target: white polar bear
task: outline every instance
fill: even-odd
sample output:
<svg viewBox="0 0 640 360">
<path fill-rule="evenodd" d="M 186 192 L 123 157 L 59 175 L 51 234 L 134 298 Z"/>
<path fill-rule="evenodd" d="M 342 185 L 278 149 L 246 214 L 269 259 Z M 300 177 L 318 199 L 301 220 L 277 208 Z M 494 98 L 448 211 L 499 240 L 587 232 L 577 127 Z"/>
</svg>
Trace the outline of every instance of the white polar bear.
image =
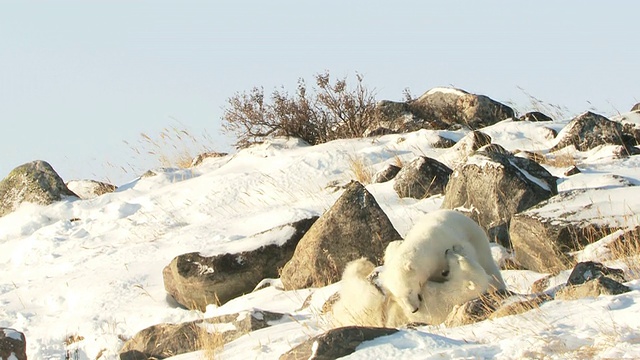
<svg viewBox="0 0 640 360">
<path fill-rule="evenodd" d="M 462 249 L 458 252 L 468 259 L 479 264 L 490 278 L 489 287 L 493 290 L 507 288 L 498 267 L 492 257 L 488 239 L 482 228 L 464 214 L 451 210 L 437 210 L 426 215 L 410 230 L 404 240 L 390 243 L 385 253 L 384 264 L 386 270 L 380 274 L 383 283 L 396 300 L 405 310 L 407 314 L 416 313 L 420 308 L 420 293 L 424 285 L 430 280 L 429 284 L 440 282 L 446 279 L 450 270 L 448 263 L 443 255 L 447 249 Z"/>
<path fill-rule="evenodd" d="M 443 282 L 429 282 L 422 288 L 419 296 L 423 299 L 419 310 L 408 315 L 392 295 L 385 291 L 384 284 L 377 285 L 370 277 L 375 268 L 373 264 L 365 258 L 352 261 L 346 267 L 343 275 L 340 293 L 340 299 L 333 307 L 333 318 L 335 324 L 341 326 L 356 325 L 363 326 L 396 327 L 412 323 L 439 324 L 443 322 L 454 307 L 476 298 L 487 291 L 490 279 L 478 263 L 459 254 L 452 249 L 448 249 L 443 256 L 450 270 L 447 281 Z M 381 274 L 387 271 L 386 267 Z"/>
</svg>

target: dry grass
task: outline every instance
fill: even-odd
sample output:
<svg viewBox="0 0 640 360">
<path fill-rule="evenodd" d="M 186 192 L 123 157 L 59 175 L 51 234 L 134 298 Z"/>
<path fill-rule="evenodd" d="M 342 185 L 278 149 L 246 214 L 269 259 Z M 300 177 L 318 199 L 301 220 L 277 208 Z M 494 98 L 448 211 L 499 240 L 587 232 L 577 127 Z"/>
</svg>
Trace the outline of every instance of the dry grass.
<svg viewBox="0 0 640 360">
<path fill-rule="evenodd" d="M 574 154 L 570 152 L 561 150 L 556 152 L 545 155 L 543 159 L 543 163 L 553 167 L 562 168 L 571 167 L 577 165 L 577 160 Z"/>
<path fill-rule="evenodd" d="M 373 178 L 374 172 L 370 164 L 367 164 L 366 160 L 362 157 L 350 156 L 349 159 L 349 168 L 355 179 L 363 185 L 370 184 Z"/>
<path fill-rule="evenodd" d="M 205 320 L 201 323 L 195 325 L 199 327 L 196 332 L 197 336 L 195 340 L 195 348 L 203 351 L 204 359 L 209 360 L 214 360 L 217 353 L 223 348 L 225 343 L 224 338 L 221 332 L 215 330 L 212 330 L 212 326 L 207 326 L 208 324 Z"/>
<path fill-rule="evenodd" d="M 545 114 L 552 117 L 554 119 L 563 119 L 568 117 L 570 112 L 567 107 L 562 106 L 555 104 L 550 103 L 536 97 L 529 93 L 523 88 L 518 86 L 518 88 L 529 100 L 529 111 L 537 111 Z M 513 108 L 513 104 L 511 104 Z"/>
<path fill-rule="evenodd" d="M 618 260 L 625 264 L 628 268 L 628 274 L 634 278 L 640 277 L 640 228 L 635 229 L 627 232 L 622 236 L 608 245 L 608 248 L 611 253 L 612 260 Z"/>
<path fill-rule="evenodd" d="M 134 153 L 136 157 L 146 157 L 150 156 L 156 159 L 160 167 L 172 167 L 185 169 L 191 167 L 192 161 L 198 154 L 211 151 L 211 146 L 213 142 L 209 135 L 205 133 L 198 136 L 189 131 L 184 124 L 178 123 L 178 125 L 171 126 L 163 128 L 157 136 L 153 136 L 145 133 L 141 133 L 138 142 L 134 144 L 124 141 Z M 132 169 L 137 172 L 141 169 Z"/>
<path fill-rule="evenodd" d="M 394 165 L 400 168 L 403 168 L 404 164 L 404 161 L 397 155 L 395 155 L 394 158 Z"/>
</svg>

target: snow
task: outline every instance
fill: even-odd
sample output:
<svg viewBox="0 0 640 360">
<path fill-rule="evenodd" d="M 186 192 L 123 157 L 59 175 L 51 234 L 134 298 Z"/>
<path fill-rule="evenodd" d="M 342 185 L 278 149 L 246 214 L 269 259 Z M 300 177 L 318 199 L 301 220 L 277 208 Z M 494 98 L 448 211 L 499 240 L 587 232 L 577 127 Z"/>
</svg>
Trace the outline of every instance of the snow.
<svg viewBox="0 0 640 360">
<path fill-rule="evenodd" d="M 423 96 L 430 95 L 437 93 L 452 94 L 452 95 L 463 96 L 469 94 L 459 89 L 448 87 L 435 87 L 437 88 L 433 88 L 426 92 Z"/>
<path fill-rule="evenodd" d="M 208 255 L 251 250 L 267 244 L 278 244 L 293 231 L 288 223 L 324 213 L 341 194 L 339 187 L 354 177 L 349 164 L 359 158 L 375 172 L 396 161 L 407 164 L 418 155 L 446 159 L 452 149 L 435 149 L 430 146 L 439 135 L 459 141 L 467 131 L 423 131 L 365 139 L 339 140 L 313 147 L 293 139 L 276 139 L 221 158 L 205 159 L 201 165 L 188 169 L 153 169 L 156 175 L 132 180 L 113 193 L 86 200 L 69 198 L 46 207 L 24 203 L 14 212 L 0 218 L 0 316 L 0 327 L 12 328 L 25 333 L 29 359 L 64 359 L 67 350 L 77 351 L 78 360 L 94 359 L 102 351 L 102 359 L 115 359 L 124 341 L 148 326 L 166 322 L 175 323 L 252 310 L 266 310 L 290 314 L 268 327 L 238 338 L 216 353 L 216 359 L 276 359 L 290 348 L 331 328 L 321 305 L 339 288 L 339 283 L 317 289 L 283 291 L 275 279 L 272 286 L 244 295 L 218 307 L 211 305 L 203 312 L 182 309 L 167 301 L 161 271 L 177 255 L 195 251 Z M 634 278 L 626 284 L 634 290 L 626 294 L 569 301 L 552 301 L 526 313 L 454 328 L 435 326 L 401 329 L 397 333 L 363 343 L 348 359 L 535 358 L 640 358 L 640 281 Z M 559 178 L 559 191 L 566 197 L 539 210 L 542 215 L 568 219 L 588 218 L 597 221 L 609 217 L 619 226 L 636 226 L 640 212 L 640 196 L 632 184 L 640 184 L 640 156 L 619 159 L 612 149 L 604 147 L 587 153 L 574 152 L 582 173 L 568 178 L 562 174 L 566 169 L 544 165 Z M 560 130 L 567 124 L 566 120 L 549 123 L 516 122 L 507 120 L 482 130 L 507 149 L 546 152 L 555 142 L 548 129 Z M 442 195 L 421 200 L 397 198 L 392 182 L 366 185 L 400 234 L 404 235 L 421 215 L 439 208 L 443 200 Z M 511 290 L 526 294 L 535 280 L 551 275 L 519 270 L 504 270 L 504 278 Z M 580 257 L 608 259 L 602 244 L 587 248 Z M 495 246 L 491 252 L 500 263 L 511 255 L 504 249 Z M 549 290 L 566 281 L 567 272 L 550 278 Z M 202 351 L 173 357 L 182 360 L 202 359 Z M 83 336 L 83 340 L 68 346 L 63 342 L 71 335 Z M 231 329 L 228 325 L 217 325 L 221 331 Z M 302 307 L 310 295 L 310 306 Z"/>
</svg>

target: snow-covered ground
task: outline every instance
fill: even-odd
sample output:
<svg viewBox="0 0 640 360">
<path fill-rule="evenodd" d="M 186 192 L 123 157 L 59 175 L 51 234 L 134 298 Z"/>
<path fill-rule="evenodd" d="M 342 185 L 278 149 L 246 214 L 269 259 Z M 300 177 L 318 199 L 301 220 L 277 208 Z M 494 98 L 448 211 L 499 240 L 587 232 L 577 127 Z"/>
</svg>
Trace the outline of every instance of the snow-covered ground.
<svg viewBox="0 0 640 360">
<path fill-rule="evenodd" d="M 64 359 L 67 348 L 79 359 L 115 359 L 125 339 L 151 325 L 166 322 L 179 322 L 252 309 L 261 309 L 289 313 L 293 316 L 229 343 L 215 355 L 217 359 L 275 359 L 295 345 L 329 328 L 320 311 L 323 301 L 337 290 L 338 283 L 321 289 L 281 291 L 271 287 L 237 298 L 218 308 L 210 305 L 205 313 L 177 308 L 167 303 L 161 271 L 176 255 L 197 251 L 207 255 L 253 249 L 273 239 L 251 235 L 313 215 L 322 215 L 342 193 L 334 186 L 345 184 L 354 177 L 350 164 L 360 160 L 374 171 L 399 160 L 407 163 L 419 154 L 446 161 L 451 159 L 449 150 L 430 147 L 437 133 L 458 141 L 465 133 L 424 131 L 365 139 L 342 140 L 311 147 L 294 140 L 277 139 L 222 158 L 213 158 L 192 169 L 156 169 L 157 175 L 122 184 L 116 192 L 88 200 L 65 200 L 46 207 L 26 204 L 0 220 L 0 327 L 14 328 L 25 333 L 29 359 Z M 526 313 L 455 328 L 428 326 L 406 330 L 362 344 L 348 359 L 537 358 L 640 358 L 640 281 L 636 279 L 626 283 L 634 290 L 627 294 L 570 301 L 552 301 Z M 623 176 L 631 185 L 640 183 L 640 156 L 616 160 L 606 146 L 578 156 L 582 174 L 569 178 L 563 175 L 566 168 L 547 168 L 559 178 L 559 190 L 618 186 L 613 175 Z M 508 150 L 544 150 L 554 145 L 547 126 L 560 131 L 568 122 L 534 123 L 507 120 L 482 130 Z M 405 234 L 419 215 L 441 207 L 442 196 L 421 200 L 397 198 L 391 183 L 366 185 L 401 234 Z M 527 292 L 532 282 L 547 274 L 510 270 L 503 273 L 512 291 Z M 628 217 L 638 219 L 634 209 L 640 209 L 640 197 L 627 190 L 618 197 L 599 199 L 603 206 L 631 209 Z M 175 356 L 183 360 L 201 359 L 202 352 Z M 313 297 L 312 306 L 297 311 L 311 293 Z M 75 335 L 83 339 L 68 346 L 64 340 Z"/>
</svg>

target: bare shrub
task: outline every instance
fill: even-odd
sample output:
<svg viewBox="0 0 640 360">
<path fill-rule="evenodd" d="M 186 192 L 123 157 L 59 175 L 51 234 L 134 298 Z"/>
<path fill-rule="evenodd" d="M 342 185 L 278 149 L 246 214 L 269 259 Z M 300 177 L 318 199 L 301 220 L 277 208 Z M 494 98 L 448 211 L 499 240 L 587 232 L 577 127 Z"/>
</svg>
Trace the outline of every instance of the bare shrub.
<svg viewBox="0 0 640 360">
<path fill-rule="evenodd" d="M 365 86 L 361 74 L 356 74 L 356 85 L 352 88 L 347 85 L 346 77 L 332 81 L 328 71 L 314 76 L 316 86 L 309 89 L 303 78 L 299 79 L 295 94 L 291 95 L 284 89 L 274 91 L 267 100 L 263 87 L 255 87 L 248 92 L 237 93 L 228 99 L 222 119 L 223 132 L 235 135 L 237 139 L 235 146 L 241 148 L 263 141 L 271 136 L 288 136 L 300 138 L 312 145 L 318 144 L 341 138 L 352 138 L 361 136 L 374 119 L 375 107 L 375 94 Z"/>
</svg>

